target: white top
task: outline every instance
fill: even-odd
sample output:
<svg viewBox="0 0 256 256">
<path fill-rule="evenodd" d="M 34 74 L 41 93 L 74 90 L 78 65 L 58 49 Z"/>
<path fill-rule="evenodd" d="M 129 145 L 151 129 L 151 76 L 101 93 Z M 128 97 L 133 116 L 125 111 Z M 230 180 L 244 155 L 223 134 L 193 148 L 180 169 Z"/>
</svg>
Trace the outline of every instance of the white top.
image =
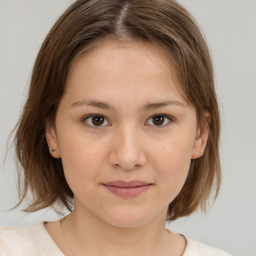
<svg viewBox="0 0 256 256">
<path fill-rule="evenodd" d="M 37 224 L 29 226 L 19 227 L 6 227 L 0 228 L 0 255 L 3 256 L 64 256 L 47 231 L 44 226 L 43 222 Z M 223 251 L 203 244 L 197 241 L 187 238 L 187 246 L 185 252 L 182 256 L 231 256 L 231 255 Z"/>
</svg>

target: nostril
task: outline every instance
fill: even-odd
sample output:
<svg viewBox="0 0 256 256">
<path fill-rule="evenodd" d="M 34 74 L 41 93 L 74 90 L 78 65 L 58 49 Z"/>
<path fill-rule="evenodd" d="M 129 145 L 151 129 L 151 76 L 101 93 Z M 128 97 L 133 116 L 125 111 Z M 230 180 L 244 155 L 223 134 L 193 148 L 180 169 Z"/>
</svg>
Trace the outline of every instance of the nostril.
<svg viewBox="0 0 256 256">
<path fill-rule="evenodd" d="M 124 132 L 119 134 L 118 138 L 116 133 L 112 141 L 112 146 L 110 149 L 109 161 L 111 165 L 115 168 L 119 168 L 128 171 L 138 169 L 145 165 L 146 161 L 146 157 L 145 154 L 144 149 L 140 143 L 140 140 L 138 140 L 138 136 L 135 136 L 136 131 L 131 131 L 130 129 L 127 131 L 121 131 Z"/>
<path fill-rule="evenodd" d="M 128 171 L 134 170 L 140 168 L 140 165 L 139 164 L 131 165 L 119 164 L 117 163 L 113 165 L 115 168 L 120 168 L 125 170 Z"/>
</svg>

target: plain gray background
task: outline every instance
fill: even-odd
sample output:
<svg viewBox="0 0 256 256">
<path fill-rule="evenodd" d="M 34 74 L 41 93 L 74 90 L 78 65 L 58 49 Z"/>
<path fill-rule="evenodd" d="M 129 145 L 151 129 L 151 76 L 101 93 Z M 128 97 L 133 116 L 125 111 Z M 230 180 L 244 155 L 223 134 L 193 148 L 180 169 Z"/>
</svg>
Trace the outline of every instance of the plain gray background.
<svg viewBox="0 0 256 256">
<path fill-rule="evenodd" d="M 175 231 L 213 246 L 219 247 L 235 255 L 256 256 L 256 147 L 256 22 L 256 0 L 179 0 L 194 15 L 204 32 L 210 48 L 215 68 L 216 83 L 222 117 L 221 158 L 223 173 L 223 180 L 221 192 L 216 202 L 207 216 L 198 213 L 188 218 L 184 218 L 172 223 L 169 227 Z M 31 71 L 37 53 L 44 38 L 56 19 L 72 1 L 68 0 L 0 0 L 0 112 L 1 116 L 0 139 L 0 225 L 23 225 L 45 220 L 55 220 L 58 216 L 50 210 L 27 215 L 18 210 L 6 211 L 18 202 L 15 169 L 15 162 L 13 156 L 13 151 L 11 147 L 4 163 L 8 135 L 18 119 L 23 104 L 26 98 Z"/>
</svg>

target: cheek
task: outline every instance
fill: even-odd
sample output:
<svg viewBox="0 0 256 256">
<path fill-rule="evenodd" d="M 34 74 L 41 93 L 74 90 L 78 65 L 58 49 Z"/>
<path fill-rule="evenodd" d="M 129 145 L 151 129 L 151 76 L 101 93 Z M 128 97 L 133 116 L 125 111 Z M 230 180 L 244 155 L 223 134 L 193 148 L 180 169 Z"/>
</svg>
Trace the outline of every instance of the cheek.
<svg viewBox="0 0 256 256">
<path fill-rule="evenodd" d="M 191 161 L 191 157 L 192 149 L 193 142 L 187 138 L 177 137 L 174 139 L 170 139 L 163 144 L 157 148 L 155 144 L 154 150 L 151 152 L 154 160 L 153 162 L 154 166 L 153 167 L 157 172 L 157 178 L 159 184 L 166 184 L 166 188 L 168 189 L 170 193 L 176 196 L 181 189 L 185 182 L 187 177 Z"/>
<path fill-rule="evenodd" d="M 105 153 L 102 147 L 97 146 L 97 142 L 92 142 L 88 139 L 81 139 L 84 137 L 78 136 L 72 136 L 72 139 L 67 138 L 65 140 L 61 140 L 62 142 L 60 145 L 61 157 L 64 171 L 66 179 L 71 189 L 71 190 L 90 189 L 90 184 L 96 183 L 100 174 L 101 167 Z M 83 185 L 88 181 L 88 187 Z"/>
</svg>

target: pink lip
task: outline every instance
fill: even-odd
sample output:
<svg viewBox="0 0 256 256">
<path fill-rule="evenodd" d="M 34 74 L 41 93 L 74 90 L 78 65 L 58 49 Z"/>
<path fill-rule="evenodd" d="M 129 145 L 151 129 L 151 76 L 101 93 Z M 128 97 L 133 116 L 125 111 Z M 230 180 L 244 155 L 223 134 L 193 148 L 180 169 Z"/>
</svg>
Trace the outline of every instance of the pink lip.
<svg viewBox="0 0 256 256">
<path fill-rule="evenodd" d="M 113 181 L 106 183 L 103 184 L 108 190 L 118 196 L 127 198 L 131 197 L 135 197 L 139 195 L 151 187 L 152 183 L 149 183 L 137 180 L 133 180 L 128 182 L 119 180 L 115 181 Z"/>
</svg>

